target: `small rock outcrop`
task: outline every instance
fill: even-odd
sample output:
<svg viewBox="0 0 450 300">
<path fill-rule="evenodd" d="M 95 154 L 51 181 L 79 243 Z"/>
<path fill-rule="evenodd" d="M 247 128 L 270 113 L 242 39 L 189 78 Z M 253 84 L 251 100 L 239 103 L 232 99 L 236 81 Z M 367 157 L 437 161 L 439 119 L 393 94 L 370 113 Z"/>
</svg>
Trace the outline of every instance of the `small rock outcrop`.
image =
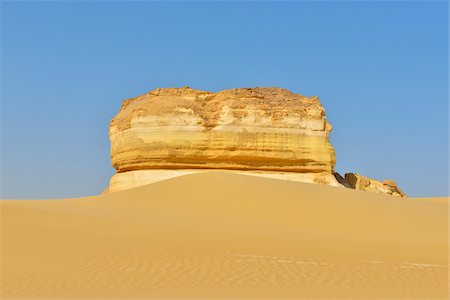
<svg viewBox="0 0 450 300">
<path fill-rule="evenodd" d="M 354 189 L 376 193 L 381 194 L 386 194 L 398 197 L 406 197 L 406 196 L 393 180 L 384 180 L 383 182 L 358 174 L 350 173 L 346 173 L 344 181 L 349 187 Z M 343 177 L 338 174 L 341 178 Z"/>
<path fill-rule="evenodd" d="M 345 178 L 340 175 L 339 173 L 335 172 L 334 175 L 339 184 L 340 184 L 345 187 L 348 188 L 352 188 L 348 182 L 347 182 Z"/>
<path fill-rule="evenodd" d="M 335 177 L 334 166 L 336 161 L 334 149 L 328 140 L 332 128 L 326 117 L 324 108 L 317 97 L 308 97 L 293 93 L 285 89 L 269 87 L 229 89 L 215 93 L 183 87 L 185 88 L 159 88 L 141 96 L 125 100 L 119 112 L 111 121 L 109 130 L 112 163 L 117 172 L 111 179 L 108 192 L 120 191 L 182 175 L 216 170 L 288 180 L 349 187 L 351 186 L 347 178 Z"/>
</svg>

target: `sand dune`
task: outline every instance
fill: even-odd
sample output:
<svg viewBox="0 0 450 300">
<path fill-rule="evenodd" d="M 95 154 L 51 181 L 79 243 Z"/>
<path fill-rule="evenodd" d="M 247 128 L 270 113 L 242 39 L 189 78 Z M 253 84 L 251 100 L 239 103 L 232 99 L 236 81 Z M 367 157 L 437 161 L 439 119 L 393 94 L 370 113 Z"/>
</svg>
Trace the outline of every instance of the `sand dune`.
<svg viewBox="0 0 450 300">
<path fill-rule="evenodd" d="M 404 199 L 333 187 L 217 172 L 179 177 L 135 189 L 100 196 L 72 199 L 29 201 L 1 200 L 2 246 L 1 283 L 2 299 L 17 298 L 125 298 L 200 297 L 213 298 L 378 299 L 448 299 L 448 199 Z"/>
</svg>

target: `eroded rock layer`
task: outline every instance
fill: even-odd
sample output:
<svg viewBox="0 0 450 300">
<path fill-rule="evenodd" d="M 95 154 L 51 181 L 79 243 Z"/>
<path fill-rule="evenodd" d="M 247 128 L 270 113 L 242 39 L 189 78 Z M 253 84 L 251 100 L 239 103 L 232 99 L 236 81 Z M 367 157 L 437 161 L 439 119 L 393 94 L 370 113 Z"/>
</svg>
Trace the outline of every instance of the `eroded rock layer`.
<svg viewBox="0 0 450 300">
<path fill-rule="evenodd" d="M 326 118 L 324 110 L 317 97 L 306 97 L 278 88 L 251 88 L 233 89 L 214 93 L 185 88 L 157 89 L 147 94 L 124 101 L 120 111 L 111 121 L 109 133 L 111 142 L 111 154 L 112 164 L 119 173 L 136 170 L 200 169 L 247 170 L 281 172 L 316 173 L 332 173 L 335 162 L 334 150 L 329 142 L 328 137 L 331 127 Z"/>
</svg>

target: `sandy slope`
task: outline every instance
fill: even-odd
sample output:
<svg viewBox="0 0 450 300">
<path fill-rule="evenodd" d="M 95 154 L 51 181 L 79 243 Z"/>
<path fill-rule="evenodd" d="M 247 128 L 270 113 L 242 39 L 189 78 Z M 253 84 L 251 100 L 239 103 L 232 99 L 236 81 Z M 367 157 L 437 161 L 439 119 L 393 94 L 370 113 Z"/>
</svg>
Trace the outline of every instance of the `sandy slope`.
<svg viewBox="0 0 450 300">
<path fill-rule="evenodd" d="M 66 297 L 98 299 L 112 297 L 120 298 L 203 297 L 209 298 L 232 297 L 280 298 L 375 299 L 448 299 L 447 225 L 448 199 L 403 199 L 338 188 L 216 172 L 185 176 L 114 194 L 75 199 L 33 201 L 1 201 L 2 240 L 2 299 L 17 297 L 33 298 L 42 297 L 60 299 Z"/>
</svg>

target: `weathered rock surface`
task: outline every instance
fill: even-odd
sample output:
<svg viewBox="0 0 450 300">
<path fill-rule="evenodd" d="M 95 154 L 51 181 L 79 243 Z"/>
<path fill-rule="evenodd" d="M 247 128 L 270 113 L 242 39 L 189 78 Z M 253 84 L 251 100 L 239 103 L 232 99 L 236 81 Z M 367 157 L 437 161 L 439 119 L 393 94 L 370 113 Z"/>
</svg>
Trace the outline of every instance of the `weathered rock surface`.
<svg viewBox="0 0 450 300">
<path fill-rule="evenodd" d="M 332 172 L 335 161 L 334 151 L 328 140 L 328 134 L 331 128 L 325 117 L 325 112 L 317 97 L 304 97 L 279 88 L 236 89 L 213 93 L 185 88 L 181 89 L 157 89 L 145 95 L 125 101 L 119 114 L 112 120 L 110 128 L 111 150 L 112 165 L 120 172 L 147 169 L 174 169 L 197 168 L 280 171 L 311 172 Z"/>
<path fill-rule="evenodd" d="M 185 88 L 156 89 L 144 95 L 125 100 L 119 112 L 111 121 L 109 130 L 112 163 L 117 172 L 111 179 L 109 187 L 106 192 L 120 191 L 178 176 L 215 170 L 287 180 L 322 184 L 356 189 L 401 197 L 406 196 L 393 181 L 380 182 L 358 174 L 346 173 L 345 178 L 334 172 L 335 152 L 328 138 L 332 128 L 325 115 L 325 111 L 317 97 L 307 97 L 279 88 L 242 88 L 226 90 L 215 93 Z"/>
<path fill-rule="evenodd" d="M 348 188 L 352 188 L 348 182 L 347 182 L 345 178 L 340 175 L 339 173 L 335 172 L 334 175 L 339 184 L 340 184 L 345 187 Z"/>
<path fill-rule="evenodd" d="M 118 172 L 113 178 L 110 191 L 147 183 L 149 180 L 141 178 L 165 178 L 175 170 L 208 169 L 233 170 L 282 174 L 287 178 L 302 177 L 294 174 L 311 174 L 303 177 L 312 178 L 311 181 L 326 184 L 339 185 L 332 174 L 335 162 L 334 150 L 328 139 L 331 127 L 326 118 L 324 110 L 317 97 L 305 97 L 280 88 L 246 88 L 226 90 L 215 93 L 185 88 L 157 89 L 141 96 L 124 101 L 120 111 L 111 121 L 109 133 L 111 142 L 111 158 L 113 166 Z M 124 173 L 137 170 L 146 172 L 139 172 L 139 176 Z"/>
<path fill-rule="evenodd" d="M 382 182 L 376 180 L 368 177 L 363 176 L 359 174 L 349 173 L 345 173 L 345 181 L 351 188 L 380 194 L 386 194 L 398 197 L 407 197 L 403 192 L 397 185 L 394 181 L 390 180 L 386 180 Z"/>
</svg>

